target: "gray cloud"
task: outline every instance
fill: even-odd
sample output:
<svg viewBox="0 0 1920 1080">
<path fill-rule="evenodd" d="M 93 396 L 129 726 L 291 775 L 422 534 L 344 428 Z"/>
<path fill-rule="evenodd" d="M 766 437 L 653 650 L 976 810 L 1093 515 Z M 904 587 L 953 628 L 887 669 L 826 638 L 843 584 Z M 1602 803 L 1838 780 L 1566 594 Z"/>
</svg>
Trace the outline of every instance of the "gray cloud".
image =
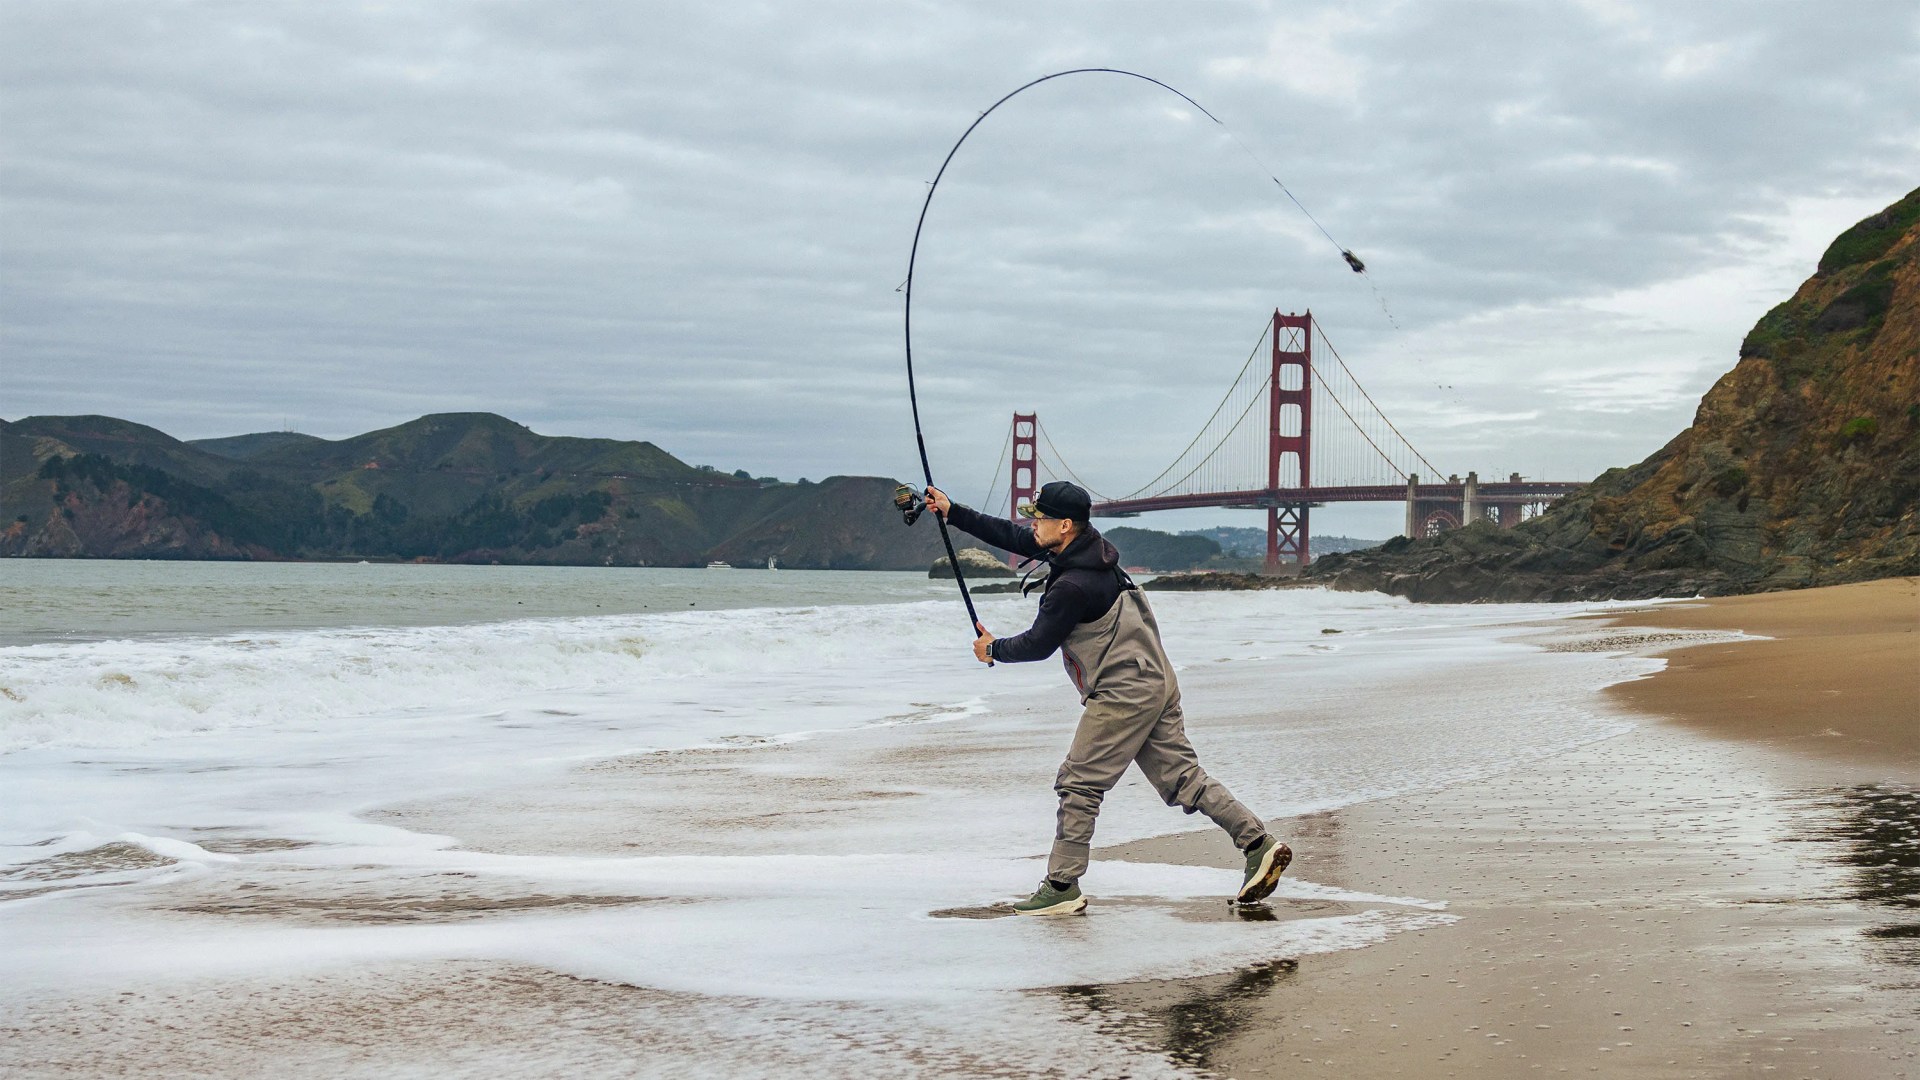
<svg viewBox="0 0 1920 1080">
<path fill-rule="evenodd" d="M 900 361 L 899 294 L 915 213 L 946 146 L 992 99 L 1040 72 L 1090 63 L 1135 67 L 1184 88 L 1221 116 L 1369 266 L 1394 319 L 1223 132 L 1144 83 L 1101 76 L 1054 81 L 994 115 L 957 160 L 932 209 L 919 267 L 915 336 L 937 468 L 961 493 L 984 490 L 1012 408 L 1038 407 L 1077 471 L 1098 485 L 1127 489 L 1157 472 L 1210 412 L 1271 307 L 1312 308 L 1374 395 L 1442 468 L 1583 477 L 1649 453 L 1683 424 L 1754 318 L 1799 283 L 1832 233 L 1912 188 L 1920 171 L 1920 29 L 1904 5 L 1292 5 L 671 5 L 169 5 L 75 2 L 0 6 L 3 415 L 99 410 L 193 437 L 280 426 L 336 437 L 436 410 L 494 409 L 548 432 L 649 438 L 691 460 L 784 475 L 915 472 Z"/>
</svg>

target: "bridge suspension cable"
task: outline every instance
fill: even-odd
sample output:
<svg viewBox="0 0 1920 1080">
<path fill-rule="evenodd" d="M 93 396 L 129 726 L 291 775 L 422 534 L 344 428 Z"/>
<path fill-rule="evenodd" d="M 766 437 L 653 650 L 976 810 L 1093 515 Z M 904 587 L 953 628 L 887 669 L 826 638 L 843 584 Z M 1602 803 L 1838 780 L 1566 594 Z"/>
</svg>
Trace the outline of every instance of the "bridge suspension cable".
<svg viewBox="0 0 1920 1080">
<path fill-rule="evenodd" d="M 1267 567 L 1276 568 L 1284 557 L 1308 564 L 1308 510 L 1328 503 L 1407 502 L 1409 534 L 1417 534 L 1442 517 L 1457 524 L 1486 518 L 1506 527 L 1519 522 L 1528 507 L 1581 487 L 1570 483 L 1521 480 L 1487 483 L 1447 476 L 1418 450 L 1371 396 L 1311 315 L 1274 311 L 1257 344 L 1201 428 L 1169 466 L 1129 496 L 1113 500 L 1092 489 L 1065 462 L 1051 436 L 1033 414 L 1015 414 L 1016 423 L 1033 426 L 1009 434 L 1016 458 L 1032 451 L 1032 478 L 1069 479 L 1088 489 L 1098 514 L 1126 517 L 1154 511 L 1212 508 L 1264 510 L 1267 521 Z M 1271 366 L 1254 367 L 1263 346 L 1271 346 Z M 1408 484 L 1421 468 L 1429 481 L 1416 492 Z M 1008 482 L 1027 483 L 1022 456 L 1020 477 Z M 1248 422 L 1265 405 L 1265 419 Z M 1458 517 L 1447 507 L 1457 499 Z"/>
<path fill-rule="evenodd" d="M 1221 452 L 1226 446 L 1230 438 L 1240 431 L 1242 424 L 1255 408 L 1263 403 L 1263 395 L 1272 378 L 1270 373 L 1248 397 L 1245 407 L 1241 410 L 1220 440 L 1184 474 L 1156 494 L 1172 491 L 1204 471 L 1203 486 L 1212 490 L 1231 490 L 1237 486 L 1249 488 L 1258 485 L 1236 480 L 1229 471 L 1234 463 L 1230 460 L 1221 460 Z"/>
<path fill-rule="evenodd" d="M 1191 458 L 1190 454 L 1215 426 L 1215 422 L 1236 400 L 1236 394 L 1265 345 L 1269 342 L 1272 330 L 1269 322 L 1263 328 L 1248 357 L 1224 396 L 1196 435 L 1164 470 L 1122 499 L 1133 499 L 1146 493 Z M 1212 458 L 1245 417 L 1248 409 L 1242 408 L 1235 417 L 1234 421 L 1202 458 L 1203 462 Z M 1270 373 L 1250 399 L 1256 402 L 1271 378 Z M 1193 468 L 1187 474 L 1169 484 L 1168 489 L 1177 485 L 1191 476 Z"/>
<path fill-rule="evenodd" d="M 1356 418 L 1337 394 L 1325 394 L 1349 421 L 1360 436 L 1374 452 L 1396 475 L 1401 480 L 1405 480 L 1408 474 L 1382 449 L 1362 421 Z M 1317 365 L 1314 370 L 1317 387 L 1323 384 Z M 1353 464 L 1350 460 L 1336 465 L 1336 469 Z M 1338 474 L 1346 478 L 1350 473 L 1343 471 Z"/>
<path fill-rule="evenodd" d="M 1099 501 L 1109 501 L 1108 497 L 1100 493 L 1076 474 L 1066 462 L 1052 441 L 1042 421 L 1036 420 L 1036 428 L 1041 438 L 1053 455 L 1053 460 L 1058 461 L 1065 477 L 1089 492 L 1092 497 Z"/>
<path fill-rule="evenodd" d="M 1427 468 L 1429 477 L 1441 475 L 1439 469 L 1430 462 L 1399 430 L 1358 381 L 1318 322 L 1313 325 L 1320 341 L 1324 344 L 1355 389 L 1372 409 L 1373 415 L 1377 416 L 1394 437 Z M 1385 458 L 1391 462 L 1391 457 L 1376 445 L 1375 449 Z M 1320 371 L 1316 368 L 1316 382 L 1324 384 Z M 1402 470 L 1402 478 L 1412 470 Z"/>
<path fill-rule="evenodd" d="M 1273 343 L 1274 322 L 1269 320 L 1221 399 L 1188 444 L 1153 478 L 1120 499 L 1111 499 L 1087 484 L 1067 463 L 1043 425 L 1038 430 L 1047 451 L 1035 465 L 1050 478 L 1073 480 L 1101 502 L 1121 502 L 1172 495 L 1257 492 L 1268 488 L 1273 440 L 1279 431 L 1265 420 L 1251 421 L 1259 407 L 1271 401 L 1273 369 L 1256 363 Z M 1311 476 L 1301 474 L 1298 454 L 1283 456 L 1279 488 L 1346 486 L 1405 482 L 1417 470 L 1434 477 L 1441 473 L 1404 435 L 1355 376 L 1317 321 L 1312 334 L 1333 360 L 1332 365 L 1313 359 L 1308 346 L 1312 399 L 1323 414 L 1329 401 L 1344 421 L 1310 425 Z M 1269 417 L 1287 428 L 1290 406 Z M 1308 416 L 1295 413 L 1298 424 L 1308 424 Z"/>
<path fill-rule="evenodd" d="M 978 505 L 983 512 L 993 513 L 994 499 L 998 491 L 1001 480 L 1008 477 L 1006 468 L 1013 441 L 1013 430 L 1010 426 L 988 488 L 986 494 Z"/>
</svg>

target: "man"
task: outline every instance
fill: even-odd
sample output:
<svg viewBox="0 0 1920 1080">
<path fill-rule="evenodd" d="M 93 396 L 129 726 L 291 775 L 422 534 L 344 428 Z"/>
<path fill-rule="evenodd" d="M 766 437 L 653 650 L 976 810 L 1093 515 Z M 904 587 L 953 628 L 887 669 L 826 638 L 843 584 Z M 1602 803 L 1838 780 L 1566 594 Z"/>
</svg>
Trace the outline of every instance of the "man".
<svg viewBox="0 0 1920 1080">
<path fill-rule="evenodd" d="M 1050 569 L 1033 627 L 1016 636 L 996 639 L 980 625 L 973 653 L 982 663 L 1039 661 L 1059 650 L 1085 709 L 1054 786 L 1059 798 L 1057 828 L 1046 877 L 1032 897 L 1013 906 L 1024 915 L 1079 914 L 1087 907 L 1077 882 L 1087 869 L 1094 824 L 1103 797 L 1134 762 L 1168 805 L 1205 814 L 1224 829 L 1245 854 L 1245 875 L 1235 903 L 1254 903 L 1270 895 L 1291 858 L 1291 849 L 1267 835 L 1264 824 L 1203 770 L 1186 735 L 1175 674 L 1163 651 L 1156 621 L 1141 591 L 1119 567 L 1119 552 L 1089 524 L 1091 501 L 1085 489 L 1061 480 L 1044 485 L 1034 503 L 1018 508 L 1032 526 L 977 513 L 929 487 L 926 503 L 953 526 L 1001 549 L 1046 562 Z"/>
</svg>

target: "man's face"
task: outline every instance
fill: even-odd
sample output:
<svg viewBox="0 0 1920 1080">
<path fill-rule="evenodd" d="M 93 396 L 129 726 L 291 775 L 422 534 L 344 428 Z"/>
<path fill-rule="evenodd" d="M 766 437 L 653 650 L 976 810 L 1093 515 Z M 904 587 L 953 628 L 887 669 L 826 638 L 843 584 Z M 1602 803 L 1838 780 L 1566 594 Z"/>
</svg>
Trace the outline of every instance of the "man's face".
<svg viewBox="0 0 1920 1080">
<path fill-rule="evenodd" d="M 1071 542 L 1074 534 L 1073 521 L 1066 519 L 1041 516 L 1033 518 L 1034 533 L 1036 541 L 1041 547 L 1051 551 L 1060 551 Z"/>
</svg>

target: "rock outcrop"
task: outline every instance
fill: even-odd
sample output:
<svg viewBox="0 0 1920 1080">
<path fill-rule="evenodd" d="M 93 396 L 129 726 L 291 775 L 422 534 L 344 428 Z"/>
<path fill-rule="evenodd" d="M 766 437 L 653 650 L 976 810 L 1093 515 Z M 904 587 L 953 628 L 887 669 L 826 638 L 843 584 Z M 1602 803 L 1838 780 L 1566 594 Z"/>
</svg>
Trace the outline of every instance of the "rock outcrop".
<svg viewBox="0 0 1920 1080">
<path fill-rule="evenodd" d="M 1014 571 L 1000 557 L 979 548 L 956 548 L 956 554 L 963 570 L 969 579 L 984 578 L 1003 578 L 1015 576 Z M 943 555 L 934 561 L 928 573 L 929 578 L 952 579 L 954 575 L 951 562 Z"/>
<path fill-rule="evenodd" d="M 1744 339 L 1737 364 L 1704 395 L 1691 426 L 1637 466 L 1610 470 L 1539 517 L 1505 532 L 1483 522 L 1428 540 L 1397 539 L 1371 551 L 1326 556 L 1310 568 L 1307 579 L 1349 590 L 1377 590 L 1429 602 L 1619 599 L 1757 592 L 1920 573 L 1920 189 L 1837 237 L 1796 295 L 1767 313 Z"/>
<path fill-rule="evenodd" d="M 1143 589 L 1159 591 L 1200 592 L 1225 591 L 1253 591 L 1298 588 L 1308 584 L 1297 575 L 1233 572 L 1204 572 L 1165 575 L 1152 578 L 1142 583 Z"/>
</svg>

